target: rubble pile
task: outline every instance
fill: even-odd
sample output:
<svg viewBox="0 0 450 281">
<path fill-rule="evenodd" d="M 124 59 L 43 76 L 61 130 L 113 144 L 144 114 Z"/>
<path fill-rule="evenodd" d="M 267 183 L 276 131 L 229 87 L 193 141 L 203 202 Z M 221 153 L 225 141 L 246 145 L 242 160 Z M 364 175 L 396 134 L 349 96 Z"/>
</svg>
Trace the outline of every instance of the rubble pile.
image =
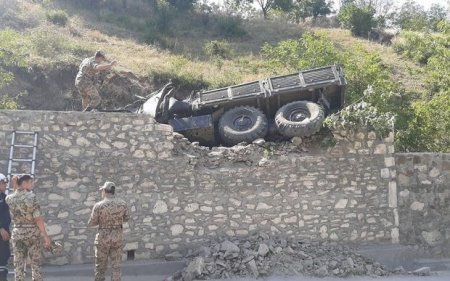
<svg viewBox="0 0 450 281">
<path fill-rule="evenodd" d="M 135 75 L 129 71 L 112 71 L 102 75 L 98 82 L 99 83 L 99 92 L 102 97 L 102 102 L 101 107 L 104 109 L 114 109 L 121 108 L 125 105 L 130 104 L 137 100 L 136 96 L 140 96 L 145 97 L 150 93 L 153 86 L 146 78 L 142 78 Z"/>
<path fill-rule="evenodd" d="M 194 279 L 214 279 L 229 278 L 233 276 L 251 276 L 255 277 L 276 274 L 301 275 L 308 275 L 320 277 L 332 276 L 343 277 L 355 275 L 381 276 L 390 274 L 381 265 L 352 251 L 349 247 L 340 245 L 333 245 L 322 242 L 292 241 L 281 238 L 270 238 L 267 234 L 262 233 L 243 240 L 213 242 L 208 246 L 202 246 L 185 270 L 176 274 L 173 279 L 177 280 L 190 281 Z"/>
<path fill-rule="evenodd" d="M 311 147 L 309 142 L 301 142 L 301 138 L 294 138 L 290 141 L 278 142 L 267 142 L 263 139 L 256 139 L 252 144 L 242 143 L 238 144 L 232 147 L 217 146 L 211 148 L 202 146 L 195 142 L 192 143 L 182 135 L 178 133 L 174 133 L 174 151 L 175 155 L 180 155 L 188 157 L 192 165 L 198 165 L 210 168 L 215 168 L 229 164 L 234 165 L 238 163 L 248 166 L 265 166 L 270 165 L 270 159 L 275 156 L 279 156 L 300 153 L 308 152 Z"/>
</svg>

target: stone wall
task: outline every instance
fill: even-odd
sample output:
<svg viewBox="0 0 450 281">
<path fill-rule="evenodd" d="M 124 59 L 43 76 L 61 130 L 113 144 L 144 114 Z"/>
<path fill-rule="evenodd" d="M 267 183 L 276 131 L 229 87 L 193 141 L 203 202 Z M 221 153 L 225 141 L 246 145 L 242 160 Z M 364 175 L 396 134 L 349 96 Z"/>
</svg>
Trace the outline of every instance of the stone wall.
<svg viewBox="0 0 450 281">
<path fill-rule="evenodd" d="M 48 229 L 53 239 L 63 241 L 64 251 L 59 259 L 48 259 L 52 263 L 79 263 L 92 261 L 95 229 L 86 227 L 91 208 L 99 198 L 98 186 L 107 180 L 115 181 L 119 187 L 118 194 L 130 204 L 132 219 L 125 227 L 127 242 L 125 251 L 135 250 L 135 258 L 144 258 L 182 255 L 204 241 L 222 236 L 246 236 L 259 231 L 289 237 L 336 241 L 352 243 L 397 243 L 399 239 L 395 161 L 392 136 L 379 141 L 373 132 L 362 132 L 352 135 L 344 133 L 336 135 L 338 143 L 333 147 L 320 147 L 305 143 L 272 145 L 264 143 L 228 148 L 215 148 L 211 150 L 191 144 L 180 135 L 172 133 L 171 127 L 155 123 L 153 119 L 143 115 L 65 112 L 0 111 L 0 169 L 6 171 L 12 130 L 30 130 L 39 132 L 36 193 L 42 204 Z"/>
<path fill-rule="evenodd" d="M 449 255 L 450 245 L 450 154 L 422 153 L 403 153 L 396 155 L 397 170 L 398 174 L 399 197 L 398 197 L 400 221 L 400 239 L 401 243 L 419 246 L 430 249 L 435 254 Z"/>
</svg>

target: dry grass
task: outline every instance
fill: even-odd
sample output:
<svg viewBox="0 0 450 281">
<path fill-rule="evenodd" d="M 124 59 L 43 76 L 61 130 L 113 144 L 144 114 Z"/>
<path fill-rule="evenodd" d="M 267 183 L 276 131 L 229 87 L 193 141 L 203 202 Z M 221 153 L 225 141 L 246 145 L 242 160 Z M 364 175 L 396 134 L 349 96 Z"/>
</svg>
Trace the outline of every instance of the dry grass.
<svg viewBox="0 0 450 281">
<path fill-rule="evenodd" d="M 314 28 L 313 30 L 322 31 L 326 33 L 330 40 L 332 40 L 340 49 L 346 49 L 355 46 L 357 44 L 364 47 L 364 49 L 372 53 L 377 53 L 380 57 L 385 65 L 389 67 L 394 81 L 398 81 L 407 92 L 423 92 L 425 91 L 423 75 L 421 75 L 422 71 L 421 67 L 408 60 L 403 58 L 396 53 L 392 47 L 379 44 L 360 38 L 353 37 L 349 30 Z"/>
<path fill-rule="evenodd" d="M 45 9 L 40 5 L 25 1 L 17 2 L 13 0 L 0 0 L 1 1 L 12 1 L 16 4 L 0 15 L 0 23 L 4 23 L 16 29 L 17 25 L 25 28 L 17 28 L 23 35 L 23 44 L 28 45 L 30 52 L 27 59 L 29 63 L 47 66 L 66 64 L 77 65 L 83 58 L 92 54 L 98 49 L 104 50 L 111 60 L 118 60 L 118 70 L 131 71 L 139 75 L 162 74 L 169 76 L 184 77 L 188 80 L 201 80 L 214 87 L 264 78 L 271 75 L 272 71 L 266 68 L 260 54 L 261 47 L 266 43 L 275 44 L 280 41 L 300 37 L 304 29 L 297 25 L 271 21 L 260 21 L 243 22 L 248 35 L 244 38 L 229 40 L 235 55 L 232 60 L 211 60 L 204 55 L 203 47 L 208 41 L 222 39 L 193 19 L 182 19 L 177 24 L 177 33 L 168 39 L 171 50 L 162 49 L 156 46 L 142 43 L 142 34 L 132 33 L 115 25 L 99 22 L 95 15 L 78 11 L 70 10 L 71 16 L 67 27 L 58 27 L 45 21 Z M 365 40 L 352 37 L 348 31 L 337 29 L 328 29 L 314 28 L 313 30 L 324 31 L 337 46 L 344 49 L 359 43 L 369 51 L 379 53 L 385 64 L 391 67 L 393 77 L 403 85 L 405 89 L 413 91 L 424 90 L 419 67 L 397 56 L 391 48 L 368 42 Z M 33 26 L 23 24 L 24 19 L 34 23 Z M 187 28 L 189 22 L 199 28 Z"/>
</svg>

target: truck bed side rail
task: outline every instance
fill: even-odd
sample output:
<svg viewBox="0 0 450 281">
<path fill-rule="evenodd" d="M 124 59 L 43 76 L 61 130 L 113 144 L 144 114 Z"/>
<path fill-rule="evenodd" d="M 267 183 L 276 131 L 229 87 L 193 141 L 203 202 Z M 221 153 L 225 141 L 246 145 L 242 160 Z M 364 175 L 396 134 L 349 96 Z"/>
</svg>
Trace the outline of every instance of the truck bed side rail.
<svg viewBox="0 0 450 281">
<path fill-rule="evenodd" d="M 322 87 L 328 85 L 345 85 L 346 83 L 341 69 L 339 65 L 330 66 L 313 69 L 287 75 L 278 76 L 223 88 L 199 92 L 195 94 L 193 102 L 197 108 L 207 107 L 208 106 L 228 102 L 234 100 L 263 97 L 268 97 L 274 94 L 280 94 L 284 92 L 290 92 L 296 90 L 303 90 L 311 88 Z"/>
</svg>

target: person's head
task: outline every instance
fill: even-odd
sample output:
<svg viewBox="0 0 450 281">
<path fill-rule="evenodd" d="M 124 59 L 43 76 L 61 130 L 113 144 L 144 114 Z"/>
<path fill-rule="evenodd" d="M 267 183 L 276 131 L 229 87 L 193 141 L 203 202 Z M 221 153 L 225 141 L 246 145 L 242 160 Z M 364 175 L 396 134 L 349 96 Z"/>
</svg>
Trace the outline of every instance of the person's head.
<svg viewBox="0 0 450 281">
<path fill-rule="evenodd" d="M 7 188 L 8 181 L 7 177 L 4 177 L 6 176 L 0 173 L 0 192 L 3 193 L 6 191 L 6 186 Z"/>
<path fill-rule="evenodd" d="M 33 177 L 27 174 L 25 174 L 18 177 L 17 183 L 19 187 L 19 189 L 23 189 L 29 191 L 33 189 Z"/>
<path fill-rule="evenodd" d="M 109 181 L 106 181 L 103 186 L 99 189 L 102 193 L 102 198 L 103 198 L 108 195 L 114 195 L 115 193 L 115 188 L 116 188 L 114 183 Z"/>
<path fill-rule="evenodd" d="M 96 62 L 98 63 L 102 63 L 102 62 L 106 61 L 105 53 L 103 51 L 100 50 L 96 51 L 96 52 L 94 56 Z"/>
</svg>

